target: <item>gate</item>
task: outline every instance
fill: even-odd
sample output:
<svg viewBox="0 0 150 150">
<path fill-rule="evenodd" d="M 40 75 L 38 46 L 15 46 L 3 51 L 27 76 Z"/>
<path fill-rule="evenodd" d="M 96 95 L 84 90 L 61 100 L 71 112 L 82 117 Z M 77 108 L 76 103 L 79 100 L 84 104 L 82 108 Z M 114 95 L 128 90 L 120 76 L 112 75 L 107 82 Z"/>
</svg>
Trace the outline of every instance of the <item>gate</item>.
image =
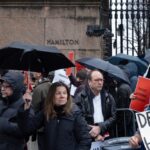
<svg viewBox="0 0 150 150">
<path fill-rule="evenodd" d="M 122 53 L 132 55 L 137 55 L 141 57 L 145 54 L 145 50 L 150 47 L 150 6 L 148 0 L 110 0 L 109 3 L 109 16 L 111 27 L 111 31 L 114 35 L 112 38 L 112 55 L 117 55 L 115 54 Z"/>
</svg>

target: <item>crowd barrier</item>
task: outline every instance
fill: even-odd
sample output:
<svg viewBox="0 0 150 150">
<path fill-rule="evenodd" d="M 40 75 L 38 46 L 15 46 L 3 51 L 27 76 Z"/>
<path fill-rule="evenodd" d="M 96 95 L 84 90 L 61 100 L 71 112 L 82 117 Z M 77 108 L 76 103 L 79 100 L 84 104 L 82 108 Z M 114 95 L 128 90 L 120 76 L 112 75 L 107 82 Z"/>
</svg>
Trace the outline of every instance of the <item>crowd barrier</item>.
<svg viewBox="0 0 150 150">
<path fill-rule="evenodd" d="M 137 128 L 136 122 L 135 113 L 134 111 L 128 108 L 119 108 L 121 109 L 117 109 L 116 116 L 117 117 L 115 125 L 113 129 L 113 137 L 104 141 L 105 142 L 93 142 L 92 145 L 91 150 L 134 150 L 129 144 L 129 138 L 136 132 Z M 139 148 L 135 150 L 139 150 L 141 148 Z"/>
<path fill-rule="evenodd" d="M 136 113 L 132 110 L 128 108 L 121 108 L 117 109 L 116 117 L 117 116 L 115 127 L 114 130 L 114 137 L 123 137 L 132 136 L 135 132 L 137 129 L 135 114 Z"/>
</svg>

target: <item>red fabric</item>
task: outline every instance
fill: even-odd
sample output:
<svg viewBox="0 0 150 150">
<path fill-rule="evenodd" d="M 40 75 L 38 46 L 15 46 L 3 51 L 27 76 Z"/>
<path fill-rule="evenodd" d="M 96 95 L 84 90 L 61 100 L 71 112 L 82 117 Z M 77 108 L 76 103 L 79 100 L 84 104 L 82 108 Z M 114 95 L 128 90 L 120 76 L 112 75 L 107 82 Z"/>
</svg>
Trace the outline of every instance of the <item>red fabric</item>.
<svg viewBox="0 0 150 150">
<path fill-rule="evenodd" d="M 74 62 L 74 51 L 70 51 L 68 54 L 68 57 L 70 61 Z M 70 75 L 72 72 L 72 68 L 67 68 L 66 71 L 66 75 L 69 76 L 70 76 Z"/>
<path fill-rule="evenodd" d="M 27 86 L 30 92 L 31 91 L 34 89 L 32 89 L 32 85 L 29 78 L 29 72 L 28 71 L 24 71 L 24 84 L 27 85 Z"/>
<path fill-rule="evenodd" d="M 82 65 L 76 62 L 75 64 L 76 68 L 76 72 L 80 71 L 81 70 L 86 68 Z"/>
</svg>

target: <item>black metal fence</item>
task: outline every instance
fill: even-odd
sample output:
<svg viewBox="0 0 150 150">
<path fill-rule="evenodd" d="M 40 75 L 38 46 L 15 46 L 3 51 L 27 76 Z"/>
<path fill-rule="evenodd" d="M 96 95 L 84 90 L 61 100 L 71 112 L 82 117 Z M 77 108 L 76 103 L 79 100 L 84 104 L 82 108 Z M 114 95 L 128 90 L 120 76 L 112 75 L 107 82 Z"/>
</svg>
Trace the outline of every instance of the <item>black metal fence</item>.
<svg viewBox="0 0 150 150">
<path fill-rule="evenodd" d="M 146 49 L 150 47 L 150 6 L 148 0 L 110 0 L 109 7 L 109 17 L 111 25 L 111 31 L 114 35 L 114 37 L 112 37 L 112 52 L 115 54 L 122 53 L 141 56 L 144 54 Z"/>
<path fill-rule="evenodd" d="M 114 131 L 114 137 L 129 137 L 135 134 L 136 129 L 137 131 L 137 126 L 136 122 L 135 113 L 134 111 L 128 108 L 119 108 L 121 109 L 117 109 L 117 113 L 116 114 L 117 118 L 116 119 L 116 123 Z"/>
</svg>

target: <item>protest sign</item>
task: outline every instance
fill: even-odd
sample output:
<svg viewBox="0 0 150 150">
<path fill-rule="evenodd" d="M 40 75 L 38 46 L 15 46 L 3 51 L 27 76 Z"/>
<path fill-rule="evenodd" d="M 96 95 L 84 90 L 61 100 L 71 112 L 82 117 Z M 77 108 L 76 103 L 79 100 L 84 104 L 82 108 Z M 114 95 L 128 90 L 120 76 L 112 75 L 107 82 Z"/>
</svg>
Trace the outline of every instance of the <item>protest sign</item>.
<svg viewBox="0 0 150 150">
<path fill-rule="evenodd" d="M 70 95 L 73 96 L 74 96 L 75 92 L 77 88 L 77 87 L 71 84 Z"/>
<path fill-rule="evenodd" d="M 143 77 L 140 76 L 138 79 L 136 86 L 136 90 L 135 88 L 134 94 L 136 95 L 136 99 L 133 99 L 130 104 L 130 109 L 132 109 L 136 111 L 140 111 L 138 112 L 144 111 L 145 106 L 148 104 L 149 104 L 150 96 L 150 79 Z"/>
<path fill-rule="evenodd" d="M 146 150 L 150 150 L 150 135 L 149 137 L 150 133 L 150 111 L 146 111 L 142 112 L 136 113 L 136 117 L 140 133 L 141 133 L 142 140 L 146 149 Z"/>
</svg>

